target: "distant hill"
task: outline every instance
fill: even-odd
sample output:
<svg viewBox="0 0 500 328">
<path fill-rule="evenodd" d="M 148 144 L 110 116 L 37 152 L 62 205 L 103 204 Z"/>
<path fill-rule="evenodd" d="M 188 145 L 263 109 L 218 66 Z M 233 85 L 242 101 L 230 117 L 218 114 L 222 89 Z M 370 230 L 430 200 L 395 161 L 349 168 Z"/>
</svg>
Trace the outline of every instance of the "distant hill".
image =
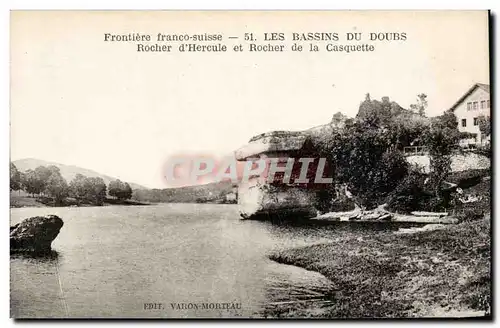
<svg viewBox="0 0 500 328">
<path fill-rule="evenodd" d="M 231 181 L 221 181 L 223 182 L 212 183 L 201 185 L 190 186 L 174 188 L 139 190 L 134 191 L 132 198 L 138 201 L 146 202 L 169 203 L 236 203 L 237 185 L 232 183 Z"/>
<path fill-rule="evenodd" d="M 76 166 L 63 164 L 51 162 L 32 158 L 29 158 L 12 161 L 19 171 L 23 172 L 30 169 L 34 170 L 37 166 L 46 166 L 53 165 L 59 168 L 62 176 L 65 178 L 68 183 L 74 178 L 76 174 L 81 174 L 88 177 L 99 177 L 103 179 L 106 185 L 109 185 L 109 182 L 117 178 L 112 177 L 87 169 Z M 141 185 L 126 181 L 124 182 L 128 182 L 133 190 L 138 189 L 149 189 Z"/>
</svg>

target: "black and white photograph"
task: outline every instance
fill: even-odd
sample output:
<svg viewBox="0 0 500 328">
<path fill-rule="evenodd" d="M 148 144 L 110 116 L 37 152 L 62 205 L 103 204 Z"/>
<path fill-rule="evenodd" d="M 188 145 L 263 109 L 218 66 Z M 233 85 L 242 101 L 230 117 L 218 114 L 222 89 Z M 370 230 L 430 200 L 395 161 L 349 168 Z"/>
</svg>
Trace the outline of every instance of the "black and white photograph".
<svg viewBox="0 0 500 328">
<path fill-rule="evenodd" d="M 15 10 L 10 12 L 10 317 L 16 319 L 357 319 L 492 319 L 492 160 L 494 91 L 490 83 L 492 14 L 487 10 L 321 11 Z"/>
</svg>

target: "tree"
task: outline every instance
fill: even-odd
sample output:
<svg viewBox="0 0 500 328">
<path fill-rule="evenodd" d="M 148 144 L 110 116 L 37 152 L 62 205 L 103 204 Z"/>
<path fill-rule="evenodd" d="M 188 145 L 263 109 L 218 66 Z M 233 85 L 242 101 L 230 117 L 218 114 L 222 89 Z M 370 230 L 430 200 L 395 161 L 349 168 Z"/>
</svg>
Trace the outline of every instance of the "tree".
<svg viewBox="0 0 500 328">
<path fill-rule="evenodd" d="M 85 198 L 86 194 L 85 185 L 85 181 L 87 177 L 81 174 L 76 174 L 76 175 L 70 183 L 69 188 L 69 192 L 71 196 L 75 198 L 80 200 Z"/>
<path fill-rule="evenodd" d="M 413 106 L 414 110 L 407 110 L 385 97 L 380 101 L 372 100 L 368 93 L 365 99 L 361 104 L 355 121 L 337 129 L 328 137 L 321 136 L 313 139 L 313 143 L 318 150 L 318 156 L 327 158 L 332 170 L 330 176 L 334 176 L 334 185 L 344 185 L 354 201 L 361 207 L 372 207 L 400 195 L 394 194 L 397 187 L 405 180 L 410 185 L 415 182 L 413 177 L 408 179 L 411 169 L 400 150 L 404 147 L 417 144 L 429 146 L 431 165 L 431 185 L 434 189 L 436 196 L 441 197 L 441 191 L 442 183 L 451 169 L 451 156 L 458 145 L 459 136 L 457 120 L 453 113 L 447 112 L 441 116 L 433 119 L 425 117 L 425 109 L 427 105 L 427 95 L 419 94 L 417 104 Z M 329 191 L 324 194 L 328 198 L 328 193 L 333 194 Z"/>
<path fill-rule="evenodd" d="M 21 183 L 24 189 L 27 193 L 31 195 L 40 194 L 44 189 L 44 184 L 37 173 L 33 170 L 28 170 L 23 174 L 21 176 Z"/>
<path fill-rule="evenodd" d="M 352 199 L 361 207 L 367 208 L 375 206 L 391 192 L 405 176 L 408 170 L 408 165 L 401 152 L 394 148 L 391 142 L 390 134 L 387 128 L 374 126 L 372 121 L 361 119 L 341 130 L 335 130 L 329 139 L 319 144 L 319 157 L 326 157 L 331 165 L 332 171 L 330 175 L 334 177 L 334 185 L 345 185 L 352 195 Z M 333 193 L 330 191 L 324 194 Z"/>
<path fill-rule="evenodd" d="M 367 127 L 373 128 L 378 127 L 385 127 L 389 126 L 395 117 L 408 111 L 404 109 L 397 103 L 393 101 L 390 101 L 390 97 L 382 97 L 382 101 L 375 100 L 371 100 L 370 96 L 371 95 L 367 94 L 364 101 L 360 104 L 358 112 L 356 116 L 357 121 L 363 121 Z"/>
<path fill-rule="evenodd" d="M 21 175 L 16 166 L 11 162 L 10 165 L 10 188 L 11 192 L 12 190 L 16 191 L 21 189 Z"/>
<path fill-rule="evenodd" d="M 401 150 L 408 146 L 421 145 L 423 142 L 422 137 L 423 133 L 427 130 L 430 124 L 430 120 L 428 118 L 419 116 L 411 112 L 407 111 L 408 112 L 403 112 L 394 117 L 388 128 L 390 136 L 391 142 L 396 148 Z"/>
<path fill-rule="evenodd" d="M 48 181 L 53 172 L 55 172 L 59 170 L 58 168 L 54 166 L 48 167 L 42 166 L 38 166 L 34 171 L 39 182 L 41 186 L 40 185 L 41 191 L 39 192 L 44 192 L 47 186 Z"/>
<path fill-rule="evenodd" d="M 118 179 L 115 180 L 110 182 L 109 187 L 109 195 L 121 200 L 128 199 L 132 198 L 132 190 L 129 184 L 125 182 L 125 183 Z"/>
<path fill-rule="evenodd" d="M 362 122 L 367 128 L 374 129 L 383 127 L 387 129 L 392 145 L 397 149 L 402 150 L 404 147 L 422 143 L 421 137 L 423 132 L 430 124 L 430 120 L 425 117 L 425 109 L 427 105 L 426 95 L 422 93 L 418 95 L 417 104 L 411 105 L 410 110 L 402 108 L 397 102 L 390 101 L 389 97 L 383 97 L 381 101 L 371 99 L 369 94 L 366 95 L 365 99 L 360 105 L 356 118 L 358 122 Z"/>
<path fill-rule="evenodd" d="M 491 135 L 491 122 L 490 117 L 489 117 L 482 115 L 478 117 L 478 121 L 479 127 L 481 134 L 481 141 Z"/>
<path fill-rule="evenodd" d="M 376 206 L 378 201 L 384 198 L 398 183 L 406 173 L 408 165 L 400 152 L 393 148 L 390 142 L 388 131 L 384 129 L 371 129 L 366 127 L 363 122 L 359 122 L 346 132 L 344 142 L 336 145 L 333 162 L 336 167 L 336 174 L 339 182 L 345 184 L 353 195 L 355 200 L 364 207 L 369 207 Z"/>
<path fill-rule="evenodd" d="M 87 177 L 81 174 L 77 174 L 71 182 L 70 185 L 70 194 L 74 197 L 81 201 L 85 201 L 94 205 L 98 205 L 99 206 L 103 204 L 106 198 L 106 185 L 103 179 L 98 177 Z"/>
<path fill-rule="evenodd" d="M 114 180 L 109 183 L 108 192 L 110 196 L 117 198 L 119 198 L 119 193 L 120 195 L 121 190 L 123 190 L 124 186 L 122 181 L 118 179 Z"/>
<path fill-rule="evenodd" d="M 410 109 L 415 113 L 422 117 L 424 117 L 426 116 L 425 112 L 428 105 L 427 96 L 426 94 L 422 93 L 418 95 L 417 96 L 417 102 L 416 104 L 412 104 L 410 105 Z"/>
<path fill-rule="evenodd" d="M 333 116 L 330 124 L 335 128 L 342 128 L 345 124 L 346 122 L 349 118 L 345 115 L 340 112 L 338 112 L 333 115 Z"/>
<path fill-rule="evenodd" d="M 460 134 L 458 130 L 458 124 L 456 116 L 450 111 L 444 112 L 444 114 L 433 119 L 429 128 L 424 134 L 425 145 L 427 146 L 430 158 L 430 183 L 438 199 L 442 198 L 441 192 L 442 184 L 445 179 L 451 171 L 451 157 L 453 153 L 458 147 L 458 143 L 460 139 Z"/>
<path fill-rule="evenodd" d="M 390 105 L 386 102 L 381 102 L 377 100 L 371 100 L 368 93 L 366 99 L 360 104 L 358 112 L 356 116 L 356 120 L 365 122 L 365 124 L 371 128 L 377 127 L 385 125 L 390 121 L 391 117 Z"/>
<path fill-rule="evenodd" d="M 54 171 L 52 171 L 45 185 L 45 191 L 49 196 L 53 197 L 56 204 L 62 204 L 63 200 L 68 196 L 69 192 L 69 188 L 67 183 L 60 173 L 58 169 Z"/>
<path fill-rule="evenodd" d="M 128 183 L 126 181 L 123 186 L 123 189 L 120 191 L 119 196 L 118 198 L 123 199 L 130 199 L 132 196 L 132 189 Z"/>
<path fill-rule="evenodd" d="M 99 177 L 89 177 L 84 180 L 85 199 L 96 205 L 102 205 L 106 198 L 106 185 L 103 179 Z"/>
</svg>

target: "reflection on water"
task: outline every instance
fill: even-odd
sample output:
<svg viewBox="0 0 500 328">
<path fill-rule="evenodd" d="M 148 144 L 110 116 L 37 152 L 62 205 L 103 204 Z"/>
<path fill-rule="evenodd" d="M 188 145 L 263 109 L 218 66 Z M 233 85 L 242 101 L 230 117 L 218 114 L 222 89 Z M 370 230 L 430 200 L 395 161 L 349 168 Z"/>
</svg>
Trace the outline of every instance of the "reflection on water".
<svg viewBox="0 0 500 328">
<path fill-rule="evenodd" d="M 271 316 L 281 313 L 298 313 L 305 308 L 319 309 L 334 305 L 334 289 L 330 281 L 321 275 L 292 266 L 278 264 L 269 260 L 266 255 L 275 250 L 330 241 L 337 242 L 354 236 L 359 238 L 376 233 L 386 233 L 395 228 L 386 225 L 362 224 L 348 222 L 339 224 L 266 222 L 240 220 L 236 205 L 186 204 L 163 204 L 158 206 L 62 208 L 21 208 L 11 210 L 11 225 L 31 216 L 55 214 L 63 218 L 65 224 L 52 246 L 56 252 L 44 257 L 31 257 L 19 254 L 11 255 L 11 314 L 16 317 L 223 317 L 252 317 Z M 194 307 L 183 309 L 174 308 L 173 303 L 199 304 L 214 303 L 240 303 L 242 308 L 235 310 Z M 144 310 L 144 303 L 163 303 L 162 309 Z"/>
<path fill-rule="evenodd" d="M 59 270 L 59 264 L 60 254 L 56 251 L 52 251 L 44 254 L 17 253 L 11 254 L 11 315 L 16 316 L 22 308 L 23 317 L 63 317 L 67 316 L 66 307 L 61 292 L 61 284 Z"/>
<path fill-rule="evenodd" d="M 18 251 L 11 252 L 11 259 L 23 259 L 29 262 L 36 263 L 53 263 L 57 260 L 59 256 L 58 252 L 54 250 L 50 250 L 50 251 L 39 253 L 28 252 Z"/>
</svg>

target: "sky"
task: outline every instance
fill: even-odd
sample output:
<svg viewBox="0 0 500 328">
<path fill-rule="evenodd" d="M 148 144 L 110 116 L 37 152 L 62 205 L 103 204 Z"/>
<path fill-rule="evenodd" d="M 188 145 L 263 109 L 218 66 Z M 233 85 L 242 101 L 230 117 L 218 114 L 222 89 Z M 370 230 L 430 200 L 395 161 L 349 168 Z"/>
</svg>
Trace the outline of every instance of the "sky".
<svg viewBox="0 0 500 328">
<path fill-rule="evenodd" d="M 489 83 L 487 12 L 363 12 L 309 13 L 287 12 L 276 13 L 178 12 L 48 12 L 13 12 L 11 19 L 11 159 L 34 158 L 82 167 L 149 187 L 166 188 L 162 175 L 163 165 L 170 156 L 181 154 L 227 155 L 245 144 L 254 135 L 274 130 L 301 130 L 330 122 L 333 114 L 339 111 L 354 117 L 367 92 L 375 100 L 387 95 L 405 108 L 416 101 L 417 94 L 428 94 L 428 116 L 438 115 L 448 108 L 476 82 Z M 259 38 L 266 32 L 284 32 L 287 36 L 294 32 L 337 32 L 342 36 L 348 32 L 405 32 L 407 41 L 373 42 L 376 51 L 345 54 L 331 52 L 233 53 L 230 48 L 228 53 L 137 53 L 133 43 L 104 41 L 104 33 L 126 34 L 130 32 L 148 33 L 154 37 L 157 33 L 222 33 L 227 45 L 239 44 L 245 32 L 252 32 Z M 239 35 L 240 40 L 227 40 L 227 36 Z"/>
</svg>

